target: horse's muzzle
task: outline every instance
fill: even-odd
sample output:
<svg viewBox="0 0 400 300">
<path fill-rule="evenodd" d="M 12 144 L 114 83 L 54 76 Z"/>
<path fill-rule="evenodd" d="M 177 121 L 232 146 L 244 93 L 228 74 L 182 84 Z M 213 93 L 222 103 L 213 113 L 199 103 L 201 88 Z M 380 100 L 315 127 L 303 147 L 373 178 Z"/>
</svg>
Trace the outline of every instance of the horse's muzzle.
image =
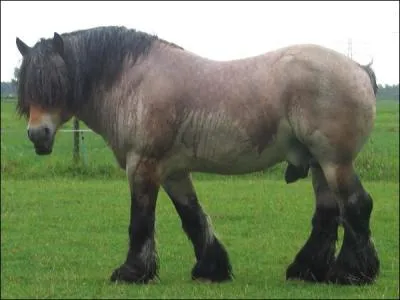
<svg viewBox="0 0 400 300">
<path fill-rule="evenodd" d="M 52 151 L 53 144 L 54 138 L 54 133 L 49 127 L 45 126 L 41 127 L 33 128 L 28 129 L 28 136 L 31 141 L 34 145 L 35 150 L 36 154 L 41 155 L 47 155 L 51 153 Z"/>
<path fill-rule="evenodd" d="M 52 150 L 52 147 L 48 147 L 38 146 L 35 145 L 35 151 L 37 155 L 47 155 L 51 154 Z"/>
</svg>

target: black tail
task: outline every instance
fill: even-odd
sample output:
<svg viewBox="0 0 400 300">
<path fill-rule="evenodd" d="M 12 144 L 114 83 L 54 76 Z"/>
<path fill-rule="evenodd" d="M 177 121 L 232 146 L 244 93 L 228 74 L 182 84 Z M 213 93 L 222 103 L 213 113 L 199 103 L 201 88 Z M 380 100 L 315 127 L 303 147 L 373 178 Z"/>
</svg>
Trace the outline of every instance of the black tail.
<svg viewBox="0 0 400 300">
<path fill-rule="evenodd" d="M 371 66 L 373 62 L 372 60 L 368 65 L 360 65 L 360 67 L 364 69 L 366 71 L 370 78 L 371 84 L 372 85 L 375 96 L 376 96 L 378 89 L 378 87 L 376 81 L 376 76 Z"/>
</svg>

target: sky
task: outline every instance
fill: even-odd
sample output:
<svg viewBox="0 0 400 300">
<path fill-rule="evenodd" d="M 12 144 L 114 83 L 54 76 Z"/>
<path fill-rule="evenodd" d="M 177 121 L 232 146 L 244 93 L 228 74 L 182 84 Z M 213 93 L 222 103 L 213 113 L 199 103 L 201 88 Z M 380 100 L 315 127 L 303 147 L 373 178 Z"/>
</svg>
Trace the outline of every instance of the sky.
<svg viewBox="0 0 400 300">
<path fill-rule="evenodd" d="M 101 26 L 113 25 L 124 26 L 149 33 L 179 45 L 192 52 L 211 59 L 220 60 L 238 59 L 260 54 L 293 44 L 304 43 L 313 43 L 328 47 L 348 55 L 350 43 L 352 59 L 362 64 L 367 64 L 372 60 L 378 83 L 383 84 L 399 84 L 399 1 L 346 1 L 318 2 L 306 1 L 226 2 L 210 1 L 206 2 L 150 1 L 111 1 L 107 2 L 63 1 L 1 1 L 1 81 L 10 81 L 13 77 L 14 68 L 21 64 L 21 56 L 15 44 L 16 36 L 32 47 L 41 38 L 51 38 L 55 32 L 61 33 Z"/>
</svg>

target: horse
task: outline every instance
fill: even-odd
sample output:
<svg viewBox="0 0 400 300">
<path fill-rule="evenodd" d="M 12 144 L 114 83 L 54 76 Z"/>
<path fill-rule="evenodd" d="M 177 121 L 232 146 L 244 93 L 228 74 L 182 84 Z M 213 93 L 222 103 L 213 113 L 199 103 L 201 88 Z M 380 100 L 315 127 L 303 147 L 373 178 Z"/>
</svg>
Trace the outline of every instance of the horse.
<svg viewBox="0 0 400 300">
<path fill-rule="evenodd" d="M 304 245 L 287 267 L 285 279 L 344 285 L 364 285 L 374 283 L 378 277 L 380 261 L 371 236 L 370 222 L 373 205 L 372 197 L 363 186 L 354 166 L 354 160 L 367 141 L 374 127 L 377 87 L 375 74 L 370 65 L 362 65 L 336 51 L 314 44 L 295 44 L 250 57 L 226 61 L 208 59 L 154 35 L 121 26 L 103 26 L 60 34 L 55 31 L 53 37 L 40 39 L 32 48 L 16 37 L 16 45 L 22 57 L 18 83 L 18 100 L 16 108 L 19 115 L 28 119 L 27 134 L 38 156 L 51 154 L 57 129 L 73 117 L 77 117 L 106 141 L 121 169 L 125 170 L 130 190 L 130 211 L 128 252 L 125 261 L 111 273 L 110 281 L 143 284 L 159 279 L 159 261 L 155 241 L 155 210 L 158 191 L 163 188 L 175 207 L 185 233 L 192 244 L 196 261 L 191 271 L 191 279 L 212 282 L 223 282 L 235 279 L 226 247 L 216 235 L 209 216 L 202 208 L 191 179 L 194 172 L 237 175 L 265 170 L 279 163 L 288 163 L 284 178 L 288 184 L 306 177 L 311 172 L 315 201 L 311 232 Z M 339 225 L 344 227 L 344 235 L 340 252 L 335 254 Z"/>
</svg>

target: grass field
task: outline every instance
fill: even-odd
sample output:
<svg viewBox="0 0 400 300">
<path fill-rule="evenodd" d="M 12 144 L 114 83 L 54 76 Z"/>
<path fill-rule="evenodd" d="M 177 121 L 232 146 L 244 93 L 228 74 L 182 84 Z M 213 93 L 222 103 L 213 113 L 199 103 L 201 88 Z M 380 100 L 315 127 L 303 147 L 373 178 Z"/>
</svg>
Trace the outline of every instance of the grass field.
<svg viewBox="0 0 400 300">
<path fill-rule="evenodd" d="M 283 164 L 266 172 L 245 176 L 211 176 L 196 173 L 195 184 L 203 206 L 211 218 L 217 234 L 228 250 L 235 275 L 235 281 L 222 284 L 202 284 L 190 281 L 190 271 L 194 262 L 193 248 L 180 227 L 180 221 L 165 193 L 161 191 L 157 206 L 156 236 L 160 261 L 159 282 L 145 286 L 111 284 L 108 279 L 112 272 L 125 258 L 127 247 L 127 228 L 129 217 L 129 191 L 123 172 L 118 170 L 111 153 L 100 138 L 91 133 L 86 134 L 86 165 L 72 166 L 72 133 L 59 133 L 53 155 L 48 157 L 37 157 L 26 137 L 24 120 L 15 119 L 14 104 L 2 104 L 1 109 L 1 298 L 253 298 L 302 298 L 306 299 L 339 298 L 347 299 L 384 298 L 399 298 L 399 103 L 381 102 L 378 106 L 378 114 L 375 131 L 357 161 L 357 168 L 365 186 L 375 200 L 371 224 L 373 236 L 381 261 L 381 273 L 376 283 L 365 287 L 350 287 L 285 281 L 285 270 L 309 235 L 314 203 L 310 179 L 306 179 L 291 185 L 286 185 L 283 180 Z"/>
</svg>

